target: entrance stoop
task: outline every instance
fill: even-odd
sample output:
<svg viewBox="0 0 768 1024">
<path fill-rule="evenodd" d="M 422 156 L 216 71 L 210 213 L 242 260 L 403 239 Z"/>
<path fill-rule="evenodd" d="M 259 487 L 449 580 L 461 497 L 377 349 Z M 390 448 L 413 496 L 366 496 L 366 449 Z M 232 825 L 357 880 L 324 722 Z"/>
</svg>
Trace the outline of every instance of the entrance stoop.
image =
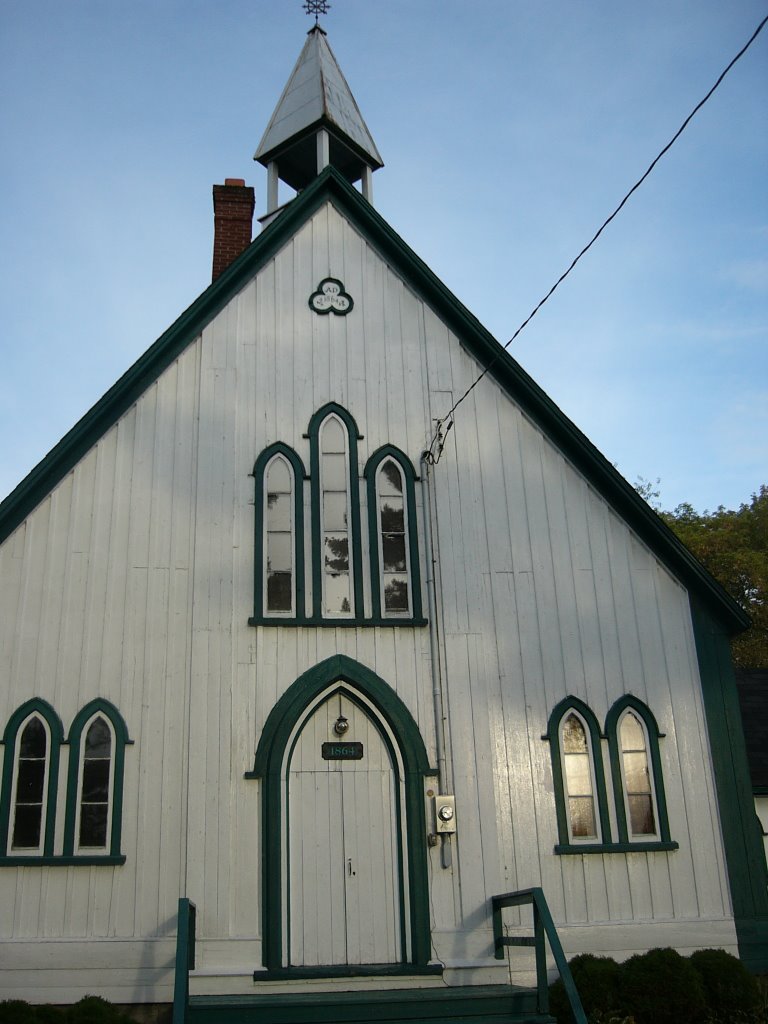
<svg viewBox="0 0 768 1024">
<path fill-rule="evenodd" d="M 190 996 L 187 1024 L 349 1024 L 424 1024 L 438 1022 L 452 1024 L 556 1024 L 552 1015 L 537 1013 L 535 990 L 506 985 L 369 990 L 335 992 L 289 992 L 242 996 Z"/>
</svg>

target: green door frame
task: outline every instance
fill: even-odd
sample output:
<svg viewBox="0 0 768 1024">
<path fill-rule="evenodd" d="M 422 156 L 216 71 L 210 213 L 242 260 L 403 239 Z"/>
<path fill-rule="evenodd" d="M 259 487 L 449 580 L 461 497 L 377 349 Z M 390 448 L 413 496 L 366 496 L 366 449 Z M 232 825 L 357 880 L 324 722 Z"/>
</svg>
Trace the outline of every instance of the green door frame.
<svg viewBox="0 0 768 1024">
<path fill-rule="evenodd" d="M 410 964 L 421 967 L 427 966 L 431 953 L 428 892 L 426 812 L 423 779 L 438 773 L 429 763 L 425 746 L 417 725 L 410 712 L 391 687 L 373 671 L 344 655 L 335 655 L 306 671 L 290 686 L 270 712 L 257 747 L 254 768 L 245 777 L 262 779 L 262 928 L 263 966 L 269 970 L 278 970 L 283 967 L 282 807 L 281 803 L 282 767 L 292 730 L 311 703 L 336 682 L 354 698 L 357 693 L 368 700 L 395 737 L 404 768 L 405 810 L 405 856 L 407 864 L 409 903 L 407 910 L 410 926 Z"/>
</svg>

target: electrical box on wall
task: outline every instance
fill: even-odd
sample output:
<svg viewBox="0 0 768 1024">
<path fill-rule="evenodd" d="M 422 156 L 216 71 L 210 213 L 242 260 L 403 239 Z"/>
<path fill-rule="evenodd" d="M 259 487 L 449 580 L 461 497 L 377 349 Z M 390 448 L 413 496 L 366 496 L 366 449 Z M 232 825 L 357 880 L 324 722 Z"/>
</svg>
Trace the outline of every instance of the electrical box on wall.
<svg viewBox="0 0 768 1024">
<path fill-rule="evenodd" d="M 435 798 L 435 812 L 436 832 L 439 834 L 450 834 L 456 832 L 455 796 L 437 795 Z"/>
</svg>

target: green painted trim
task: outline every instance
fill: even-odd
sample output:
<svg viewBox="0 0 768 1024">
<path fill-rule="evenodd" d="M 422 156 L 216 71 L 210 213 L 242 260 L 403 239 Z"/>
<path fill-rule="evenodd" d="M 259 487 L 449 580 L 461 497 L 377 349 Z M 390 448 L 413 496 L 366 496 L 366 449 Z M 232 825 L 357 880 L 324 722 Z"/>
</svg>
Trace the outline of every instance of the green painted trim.
<svg viewBox="0 0 768 1024">
<path fill-rule="evenodd" d="M 342 619 L 317 619 L 313 616 L 309 616 L 300 622 L 290 619 L 283 619 L 279 621 L 271 618 L 263 618 L 249 617 L 248 626 L 288 627 L 305 626 L 316 628 L 373 627 L 392 627 L 396 628 L 409 627 L 423 627 L 428 625 L 428 620 L 424 618 L 416 619 L 381 619 L 369 618 L 360 620 Z"/>
<path fill-rule="evenodd" d="M 553 709 L 548 722 L 547 731 L 541 738 L 549 741 L 552 765 L 557 824 L 560 841 L 559 848 L 572 847 L 582 849 L 581 845 L 571 842 L 566 805 L 566 788 L 563 773 L 560 743 L 560 724 L 569 711 L 576 711 L 586 723 L 590 734 L 592 760 L 597 796 L 600 831 L 603 842 L 599 844 L 584 844 L 584 848 L 591 845 L 607 845 L 611 843 L 611 826 L 605 782 L 600 729 L 596 717 L 589 707 L 577 697 L 566 697 Z"/>
<path fill-rule="evenodd" d="M 196 906 L 186 896 L 178 900 L 176 946 L 174 976 L 174 994 L 172 1006 L 172 1024 L 186 1024 L 189 1010 L 189 971 L 195 968 L 196 922 Z"/>
<path fill-rule="evenodd" d="M 258 621 L 266 624 L 281 625 L 302 623 L 306 622 L 304 535 L 304 512 L 303 491 L 306 475 L 304 465 L 298 454 L 286 444 L 277 442 L 264 450 L 257 459 L 253 470 L 255 494 L 254 591 L 254 615 L 248 624 L 254 624 Z M 264 563 L 263 552 L 264 530 L 264 473 L 267 463 L 277 454 L 283 455 L 288 461 L 293 471 L 294 511 L 294 526 L 295 616 L 269 616 L 264 613 Z"/>
<path fill-rule="evenodd" d="M 613 704 L 607 715 L 605 728 L 608 739 L 610 760 L 618 826 L 619 842 L 632 844 L 628 828 L 625 803 L 624 784 L 618 738 L 618 722 L 624 711 L 631 709 L 643 720 L 648 741 L 653 776 L 654 790 L 660 842 L 668 845 L 671 841 L 662 767 L 658 739 L 663 738 L 654 715 L 646 705 L 632 694 L 626 694 Z"/>
<path fill-rule="evenodd" d="M 82 731 L 90 719 L 99 713 L 108 719 L 113 727 L 115 740 L 110 843 L 110 853 L 101 857 L 94 855 L 100 863 L 106 858 L 120 858 L 124 771 L 124 750 L 126 745 L 132 744 L 124 721 L 117 708 L 106 699 L 96 698 L 88 703 L 78 712 L 71 726 L 68 739 L 70 745 L 63 848 L 63 855 L 80 861 L 92 855 L 74 853 L 75 839 L 75 826 L 80 778 L 81 746 Z"/>
<path fill-rule="evenodd" d="M 514 892 L 491 896 L 495 959 L 504 959 L 503 947 L 517 942 L 515 938 L 511 939 L 503 934 L 503 920 L 501 911 L 505 908 L 532 904 L 537 985 L 537 1013 L 544 1015 L 548 1013 L 549 992 L 545 936 L 570 1003 L 571 1013 L 575 1024 L 587 1024 L 586 1017 L 548 905 L 542 889 L 537 887 Z"/>
<path fill-rule="evenodd" d="M 0 857 L 0 868 L 5 867 L 35 866 L 56 867 L 89 866 L 116 866 L 123 865 L 127 858 L 123 855 L 88 855 L 54 856 L 29 857 L 17 856 Z"/>
<path fill-rule="evenodd" d="M 648 842 L 642 841 L 640 842 L 617 842 L 606 844 L 586 844 L 582 845 L 566 844 L 557 844 L 554 848 L 554 852 L 559 855 L 602 854 L 616 854 L 662 852 L 670 852 L 679 849 L 679 844 L 675 841 L 656 841 Z"/>
<path fill-rule="evenodd" d="M 387 977 L 442 976 L 444 969 L 442 964 L 415 965 L 411 964 L 383 964 L 361 965 L 350 964 L 312 967 L 293 967 L 254 971 L 253 976 L 255 981 L 268 981 L 313 979 L 357 977 Z"/>
<path fill-rule="evenodd" d="M 351 528 L 350 545 L 350 557 L 353 575 L 354 603 L 354 614 L 348 619 L 343 619 L 343 623 L 356 624 L 364 620 L 360 514 L 360 481 L 358 471 L 357 444 L 361 437 L 356 422 L 349 412 L 335 402 L 329 402 L 314 413 L 309 423 L 311 492 L 313 611 L 313 618 L 322 619 L 322 567 L 320 469 L 319 431 L 327 416 L 336 415 L 346 427 L 348 445 Z"/>
<path fill-rule="evenodd" d="M 436 773 L 429 763 L 423 740 L 412 715 L 394 691 L 374 672 L 344 655 L 335 655 L 318 664 L 298 678 L 276 703 L 266 721 L 256 752 L 253 771 L 246 773 L 246 777 L 263 779 L 262 808 L 262 905 L 263 963 L 269 969 L 282 969 L 282 948 L 281 767 L 292 729 L 310 703 L 333 683 L 349 684 L 353 699 L 355 690 L 369 700 L 389 726 L 397 740 L 405 771 L 405 822 L 410 901 L 411 963 L 425 965 L 431 957 L 426 846 L 426 815 L 423 790 L 423 777 Z"/>
<path fill-rule="evenodd" d="M 701 603 L 691 600 L 693 628 L 720 815 L 721 829 L 741 958 L 750 964 L 762 963 L 762 970 L 768 969 L 768 881 L 763 842 L 755 824 L 755 813 L 739 703 L 726 631 Z"/>
<path fill-rule="evenodd" d="M 367 484 L 369 541 L 372 607 L 372 619 L 390 623 L 394 621 L 407 622 L 419 621 L 423 619 L 422 605 L 421 580 L 416 511 L 415 490 L 416 473 L 407 455 L 398 448 L 387 443 L 371 455 L 363 472 Z M 381 463 L 390 457 L 401 469 L 405 483 L 405 495 L 408 529 L 410 571 L 409 576 L 411 604 L 411 615 L 403 617 L 383 616 L 381 606 L 379 551 L 379 524 L 377 512 L 378 507 L 376 487 L 376 475 Z"/>
<path fill-rule="evenodd" d="M 53 851 L 60 756 L 60 748 L 64 740 L 64 732 L 62 723 L 52 706 L 42 698 L 35 697 L 21 705 L 11 716 L 6 726 L 2 741 L 4 748 L 2 788 L 0 792 L 0 855 L 4 860 L 14 855 L 9 853 L 12 789 L 18 731 L 23 723 L 31 716 L 38 715 L 47 722 L 50 738 L 50 748 L 48 752 L 48 784 L 45 798 L 46 812 L 42 857 L 23 857 L 14 859 L 30 860 L 37 863 L 43 858 L 53 857 Z"/>
<path fill-rule="evenodd" d="M 660 518 L 541 389 L 361 195 L 333 167 L 328 167 L 288 206 L 140 358 L 0 505 L 0 542 L 10 535 L 100 438 L 202 331 L 205 327 L 324 203 L 331 201 L 422 300 L 426 301 L 483 367 L 490 367 L 490 374 L 651 549 L 672 573 L 702 600 L 731 634 L 748 627 L 750 618 L 702 566 Z"/>
</svg>

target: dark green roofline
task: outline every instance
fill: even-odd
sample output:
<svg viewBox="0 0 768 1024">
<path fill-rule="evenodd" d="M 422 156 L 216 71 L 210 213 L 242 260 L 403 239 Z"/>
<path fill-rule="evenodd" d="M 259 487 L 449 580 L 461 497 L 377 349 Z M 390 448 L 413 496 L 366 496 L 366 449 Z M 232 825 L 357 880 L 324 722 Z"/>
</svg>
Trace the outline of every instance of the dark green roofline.
<svg viewBox="0 0 768 1024">
<path fill-rule="evenodd" d="M 520 366 L 460 302 L 361 195 L 331 166 L 322 172 L 137 361 L 9 495 L 0 505 L 0 542 L 4 541 L 100 438 L 184 350 L 255 273 L 279 251 L 322 204 L 329 200 L 341 211 L 449 327 L 482 367 L 493 363 L 490 374 L 654 552 L 663 564 L 714 613 L 729 632 L 737 632 L 748 627 L 750 618 L 701 565 L 659 517 Z"/>
</svg>

